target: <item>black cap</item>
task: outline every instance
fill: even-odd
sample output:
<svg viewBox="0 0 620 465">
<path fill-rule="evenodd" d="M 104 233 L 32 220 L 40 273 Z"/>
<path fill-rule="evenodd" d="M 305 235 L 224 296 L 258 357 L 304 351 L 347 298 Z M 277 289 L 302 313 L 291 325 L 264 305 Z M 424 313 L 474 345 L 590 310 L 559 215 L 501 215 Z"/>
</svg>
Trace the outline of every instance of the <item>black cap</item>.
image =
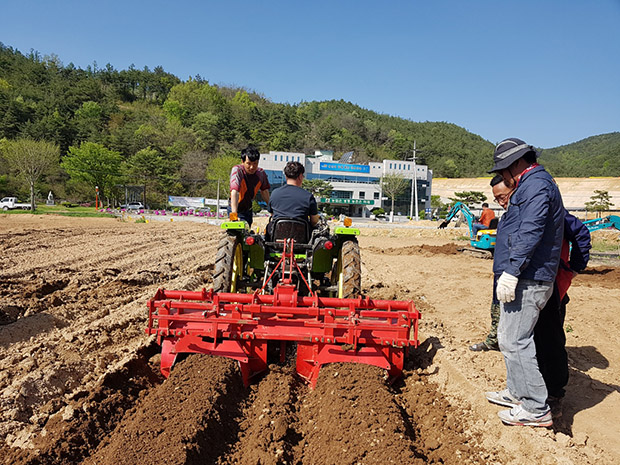
<svg viewBox="0 0 620 465">
<path fill-rule="evenodd" d="M 538 153 L 533 146 L 527 144 L 519 138 L 508 138 L 499 143 L 496 147 L 493 155 L 494 165 L 492 169 L 487 172 L 491 173 L 503 170 L 509 167 L 513 163 L 524 156 L 529 152 L 534 152 L 538 157 Z"/>
</svg>

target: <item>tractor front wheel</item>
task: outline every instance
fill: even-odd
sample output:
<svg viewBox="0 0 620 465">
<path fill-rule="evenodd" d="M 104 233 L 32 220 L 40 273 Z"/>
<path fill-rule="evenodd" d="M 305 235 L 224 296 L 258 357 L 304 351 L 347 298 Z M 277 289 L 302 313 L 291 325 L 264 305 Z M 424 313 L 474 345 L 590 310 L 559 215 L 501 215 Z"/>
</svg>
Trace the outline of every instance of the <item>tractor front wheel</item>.
<svg viewBox="0 0 620 465">
<path fill-rule="evenodd" d="M 233 293 L 238 292 L 239 282 L 243 276 L 243 252 L 241 242 L 234 236 L 227 236 L 222 238 L 218 245 L 218 251 L 216 256 L 214 277 L 213 288 L 214 292 L 229 292 Z"/>
<path fill-rule="evenodd" d="M 358 298 L 361 294 L 361 262 L 359 246 L 357 242 L 353 241 L 345 241 L 342 246 L 335 268 L 335 273 L 332 271 L 332 283 L 337 286 L 337 298 Z"/>
</svg>

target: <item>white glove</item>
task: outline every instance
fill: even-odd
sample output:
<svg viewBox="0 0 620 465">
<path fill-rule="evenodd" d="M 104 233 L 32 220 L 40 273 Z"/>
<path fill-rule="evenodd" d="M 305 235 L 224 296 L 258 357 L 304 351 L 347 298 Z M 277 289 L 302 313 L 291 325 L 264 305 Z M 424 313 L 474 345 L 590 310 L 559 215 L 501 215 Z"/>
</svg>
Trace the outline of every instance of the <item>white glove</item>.
<svg viewBox="0 0 620 465">
<path fill-rule="evenodd" d="M 496 295 L 499 301 L 505 303 L 512 302 L 515 298 L 515 293 L 516 287 L 518 283 L 518 278 L 507 273 L 504 271 L 497 281 L 496 291 Z"/>
</svg>

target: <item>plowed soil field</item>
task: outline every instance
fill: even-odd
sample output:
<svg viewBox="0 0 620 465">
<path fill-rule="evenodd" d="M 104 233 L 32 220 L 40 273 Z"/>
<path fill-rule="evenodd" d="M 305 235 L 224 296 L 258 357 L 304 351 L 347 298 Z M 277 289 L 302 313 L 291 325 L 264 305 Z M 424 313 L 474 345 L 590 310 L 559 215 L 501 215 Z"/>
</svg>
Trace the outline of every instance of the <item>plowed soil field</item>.
<svg viewBox="0 0 620 465">
<path fill-rule="evenodd" d="M 195 290 L 210 286 L 220 228 L 199 222 L 135 222 L 110 219 L 76 219 L 22 215 L 0 215 L 0 462 L 8 464 L 390 464 L 620 464 L 620 346 L 620 271 L 613 264 L 593 262 L 571 287 L 566 327 L 571 376 L 561 418 L 550 429 L 503 426 L 496 414 L 500 408 L 486 402 L 483 392 L 504 388 L 505 369 L 499 352 L 472 353 L 467 346 L 482 340 L 488 331 L 491 290 L 491 261 L 461 254 L 463 229 L 365 227 L 360 238 L 364 293 L 374 298 L 413 300 L 423 315 L 420 326 L 420 347 L 410 352 L 403 379 L 390 386 L 383 371 L 366 365 L 334 364 L 322 368 L 316 389 L 310 390 L 295 374 L 293 359 L 273 366 L 249 388 L 243 387 L 237 365 L 229 359 L 206 356 L 189 356 L 176 366 L 166 381 L 159 374 L 159 347 L 144 332 L 147 316 L 146 302 L 158 288 Z"/>
</svg>

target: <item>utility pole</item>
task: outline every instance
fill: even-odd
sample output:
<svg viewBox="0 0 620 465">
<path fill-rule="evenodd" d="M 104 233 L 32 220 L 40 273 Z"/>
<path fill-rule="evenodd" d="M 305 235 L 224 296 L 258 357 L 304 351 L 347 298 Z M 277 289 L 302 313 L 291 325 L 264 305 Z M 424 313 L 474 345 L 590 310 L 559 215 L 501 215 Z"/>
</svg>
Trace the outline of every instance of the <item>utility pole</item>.
<svg viewBox="0 0 620 465">
<path fill-rule="evenodd" d="M 217 188 L 216 207 L 216 218 L 219 218 L 219 213 L 220 209 L 219 205 L 220 197 L 220 180 L 218 177 L 217 182 Z"/>
<path fill-rule="evenodd" d="M 407 159 L 413 161 L 412 191 L 411 197 L 411 201 L 410 210 L 409 216 L 413 218 L 417 221 L 419 220 L 418 203 L 417 181 L 416 156 L 417 152 L 416 147 L 416 142 L 414 139 L 413 157 Z M 415 218 L 414 215 L 414 207 L 415 209 Z"/>
</svg>

